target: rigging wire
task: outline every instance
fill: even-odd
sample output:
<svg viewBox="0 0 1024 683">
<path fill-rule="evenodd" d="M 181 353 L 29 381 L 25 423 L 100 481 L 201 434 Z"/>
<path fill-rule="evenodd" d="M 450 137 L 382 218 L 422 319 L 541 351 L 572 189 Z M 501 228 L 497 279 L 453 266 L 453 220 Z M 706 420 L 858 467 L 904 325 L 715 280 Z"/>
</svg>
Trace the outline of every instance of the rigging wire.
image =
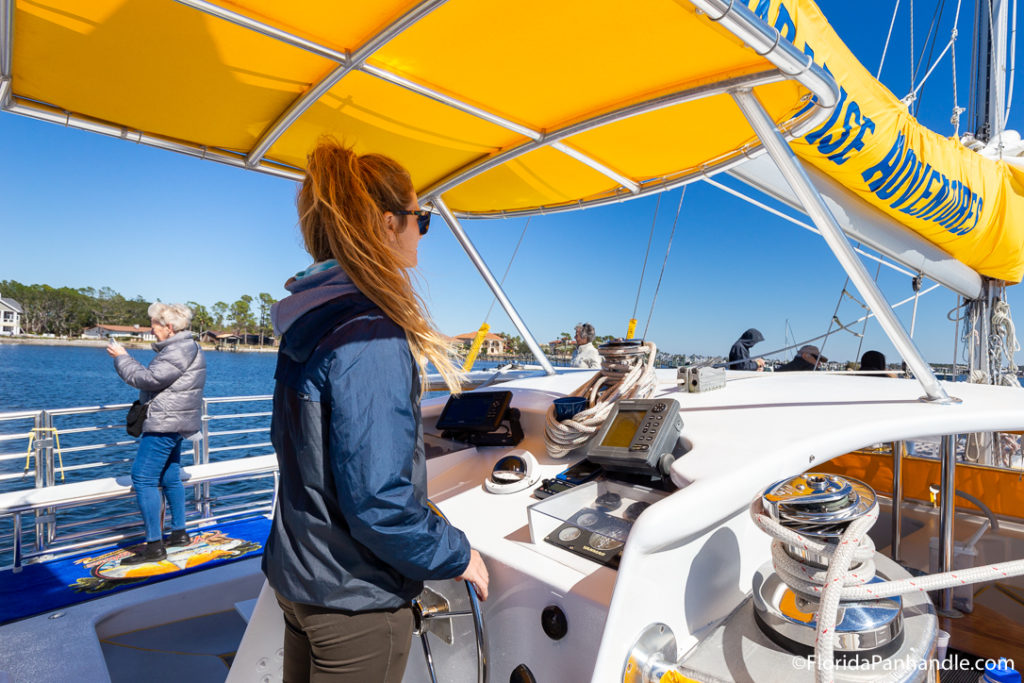
<svg viewBox="0 0 1024 683">
<path fill-rule="evenodd" d="M 958 100 L 957 70 L 955 41 L 957 34 L 957 29 L 960 11 L 960 2 L 958 1 L 957 11 L 954 20 L 952 35 L 951 55 L 952 71 L 953 103 L 953 113 L 950 120 L 951 124 L 954 125 L 954 132 L 955 138 L 959 140 L 960 136 L 960 116 L 966 109 L 959 107 Z"/>
<path fill-rule="evenodd" d="M 957 307 L 948 313 L 956 312 L 954 336 L 953 362 L 952 365 L 952 380 L 955 381 L 957 374 L 957 369 L 958 361 L 957 357 L 959 346 L 960 337 L 959 336 L 959 327 L 961 318 L 961 314 L 960 310 L 963 305 L 961 296 L 958 293 L 957 298 Z M 947 318 L 949 318 L 949 314 L 947 314 Z"/>
<path fill-rule="evenodd" d="M 672 228 L 669 238 L 657 284 L 652 300 L 642 339 L 646 340 L 648 330 L 653 314 L 654 307 L 656 302 L 673 239 L 681 209 L 686 192 L 686 185 L 683 185 Z"/>
<path fill-rule="evenodd" d="M 862 327 L 858 342 L 858 347 L 856 357 L 859 361 L 861 357 L 862 346 L 866 333 L 866 328 L 869 320 L 865 317 Z M 877 283 L 880 273 L 880 265 L 879 263 L 873 280 Z M 868 308 L 862 302 L 861 307 Z"/>
<path fill-rule="evenodd" d="M 847 275 L 836 303 L 832 318 L 830 319 L 820 351 L 822 353 L 824 353 L 825 347 L 832 331 L 833 323 L 839 323 L 838 312 L 850 281 L 849 275 Z"/>
<path fill-rule="evenodd" d="M 820 236 L 820 231 L 813 226 L 789 215 L 753 198 L 710 178 L 704 178 L 703 182 L 707 183 L 750 204 Z M 868 252 L 856 246 L 853 250 L 868 259 L 879 263 L 908 277 L 914 277 L 913 273 Z"/>
<path fill-rule="evenodd" d="M 819 340 L 825 338 L 826 334 L 822 334 L 778 349 L 763 353 L 759 353 L 760 356 L 771 356 L 800 347 Z M 845 329 L 862 322 L 870 318 L 874 317 L 874 312 L 870 312 L 846 325 L 839 323 L 839 326 Z M 911 296 L 889 306 L 894 309 L 913 301 L 915 297 Z M 919 293 L 921 297 L 942 286 L 937 283 Z M 715 364 L 730 365 L 717 360 L 707 360 L 702 363 L 701 366 Z M 786 341 L 788 341 L 791 330 L 785 336 Z M 789 322 L 787 318 L 786 323 L 787 329 L 789 329 Z M 794 339 L 796 335 L 792 335 Z"/>
<path fill-rule="evenodd" d="M 931 64 L 929 69 L 919 83 L 913 88 L 912 92 L 905 97 L 903 101 L 908 101 L 915 102 L 915 115 L 920 105 L 919 98 L 919 93 L 946 53 L 953 49 L 958 35 L 958 22 L 962 1 L 958 0 L 956 13 L 950 39 L 938 57 Z M 956 98 L 955 53 L 954 51 L 953 72 L 954 100 L 954 107 L 956 110 Z M 956 116 L 958 125 L 958 114 Z M 931 57 L 929 54 L 929 61 Z"/>
<path fill-rule="evenodd" d="M 657 197 L 657 201 L 650 231 L 649 238 L 646 250 L 637 291 L 633 312 L 631 318 L 635 319 L 644 278 L 650 250 L 658 214 L 660 207 L 660 203 L 663 193 L 658 193 Z"/>
<path fill-rule="evenodd" d="M 916 80 L 916 75 L 914 67 L 914 54 L 915 50 L 914 45 L 914 0 L 910 0 L 909 15 L 909 28 L 910 50 L 909 54 L 910 78 L 911 88 Z"/>
<path fill-rule="evenodd" d="M 924 60 L 925 51 L 928 50 L 928 62 L 932 63 L 932 56 L 934 52 L 935 44 L 935 38 L 937 34 L 936 28 L 944 10 L 945 0 L 941 0 L 936 7 L 931 23 L 915 67 L 915 74 L 920 73 L 922 64 Z M 933 65 L 920 84 L 915 89 L 913 82 L 911 84 L 915 97 L 913 113 L 916 117 L 921 102 L 917 101 L 916 95 L 932 70 L 935 69 Z M 948 51 L 948 43 L 946 48 Z M 937 60 L 933 64 L 937 64 Z"/>
<path fill-rule="evenodd" d="M 883 51 L 875 78 L 880 81 L 880 76 L 889 46 L 894 25 L 899 7 L 900 0 L 896 0 L 890 25 L 884 46 Z"/>
<path fill-rule="evenodd" d="M 1016 56 L 1016 36 L 1017 14 L 1017 0 L 1013 0 L 1012 23 L 1010 31 L 1010 45 L 1009 50 L 1010 62 L 1008 70 L 1008 83 L 1006 93 L 1006 107 L 1003 125 L 1004 130 L 1008 123 L 1012 99 L 1012 94 L 1014 86 L 1014 80 Z"/>
<path fill-rule="evenodd" d="M 533 216 L 528 216 L 519 239 L 499 284 L 502 288 L 509 273 L 516 256 L 525 236 L 526 231 Z M 486 314 L 483 322 L 486 323 L 492 311 L 497 300 L 496 296 L 492 298 L 492 302 Z"/>
</svg>

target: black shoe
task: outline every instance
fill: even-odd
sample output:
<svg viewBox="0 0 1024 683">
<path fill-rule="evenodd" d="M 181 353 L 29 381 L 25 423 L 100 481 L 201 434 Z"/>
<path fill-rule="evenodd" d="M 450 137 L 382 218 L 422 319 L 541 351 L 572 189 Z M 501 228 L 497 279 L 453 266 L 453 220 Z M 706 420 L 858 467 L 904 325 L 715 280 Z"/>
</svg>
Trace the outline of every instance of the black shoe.
<svg viewBox="0 0 1024 683">
<path fill-rule="evenodd" d="M 186 546 L 190 544 L 192 539 L 187 530 L 182 529 L 180 530 L 172 530 L 167 539 L 166 545 L 170 546 Z"/>
<path fill-rule="evenodd" d="M 121 560 L 120 565 L 136 565 L 159 561 L 165 559 L 167 555 L 163 541 L 148 542 L 143 546 L 139 547 L 134 554 Z"/>
</svg>

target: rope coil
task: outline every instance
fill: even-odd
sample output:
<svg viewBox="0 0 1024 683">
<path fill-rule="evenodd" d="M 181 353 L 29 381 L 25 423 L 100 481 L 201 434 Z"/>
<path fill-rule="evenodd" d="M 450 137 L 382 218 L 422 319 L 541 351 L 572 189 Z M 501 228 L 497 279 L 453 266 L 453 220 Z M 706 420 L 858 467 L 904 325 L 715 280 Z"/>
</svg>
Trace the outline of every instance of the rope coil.
<svg viewBox="0 0 1024 683">
<path fill-rule="evenodd" d="M 833 680 L 835 631 L 840 601 L 869 600 L 890 597 L 917 592 L 925 592 L 1024 575 L 1024 559 L 898 580 L 870 583 L 875 576 L 874 554 L 875 546 L 867 532 L 878 518 L 878 506 L 850 523 L 835 543 L 820 541 L 787 527 L 767 514 L 763 508 L 762 497 L 753 500 L 749 508 L 750 517 L 759 528 L 774 539 L 771 548 L 773 567 L 784 583 L 795 591 L 818 598 L 815 653 L 816 679 L 817 683 L 829 683 Z M 827 558 L 827 567 L 794 557 L 787 549 L 787 545 Z"/>
<path fill-rule="evenodd" d="M 560 422 L 556 419 L 554 405 L 549 407 L 546 415 L 545 438 L 547 453 L 552 457 L 561 458 L 587 441 L 603 425 L 618 399 L 647 398 L 654 394 L 657 384 L 654 366 L 657 350 L 654 342 L 644 342 L 639 346 L 628 349 L 606 346 L 599 349 L 603 359 L 601 371 L 569 395 L 587 397 L 588 407 L 575 415 Z"/>
</svg>

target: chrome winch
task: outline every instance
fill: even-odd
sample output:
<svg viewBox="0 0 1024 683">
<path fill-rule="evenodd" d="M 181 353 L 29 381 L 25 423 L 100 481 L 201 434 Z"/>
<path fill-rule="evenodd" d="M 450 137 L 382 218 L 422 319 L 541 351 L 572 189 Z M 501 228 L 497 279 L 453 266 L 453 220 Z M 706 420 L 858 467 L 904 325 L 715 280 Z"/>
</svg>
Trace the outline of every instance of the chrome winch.
<svg viewBox="0 0 1024 683">
<path fill-rule="evenodd" d="M 817 595 L 786 582 L 772 565 L 790 564 L 784 553 L 804 575 L 823 575 L 843 533 L 852 522 L 870 513 L 877 506 L 876 493 L 867 484 L 851 478 L 826 473 L 807 473 L 772 484 L 760 497 L 764 512 L 782 526 L 809 540 L 814 548 L 794 542 L 778 541 L 773 549 L 775 561 L 762 566 L 755 574 L 753 582 L 754 616 L 762 632 L 778 645 L 795 654 L 808 655 L 814 652 L 819 602 Z M 836 623 L 834 656 L 837 662 L 848 663 L 888 656 L 900 648 L 903 638 L 902 600 L 897 597 L 870 600 L 841 601 Z M 849 570 L 854 573 L 861 567 L 876 574 L 868 583 L 882 582 L 887 579 L 875 571 L 873 559 L 853 564 Z"/>
<path fill-rule="evenodd" d="M 597 350 L 602 359 L 602 374 L 608 377 L 618 379 L 629 373 L 636 365 L 645 361 L 648 352 L 641 339 L 631 339 L 615 338 L 600 345 Z"/>
</svg>

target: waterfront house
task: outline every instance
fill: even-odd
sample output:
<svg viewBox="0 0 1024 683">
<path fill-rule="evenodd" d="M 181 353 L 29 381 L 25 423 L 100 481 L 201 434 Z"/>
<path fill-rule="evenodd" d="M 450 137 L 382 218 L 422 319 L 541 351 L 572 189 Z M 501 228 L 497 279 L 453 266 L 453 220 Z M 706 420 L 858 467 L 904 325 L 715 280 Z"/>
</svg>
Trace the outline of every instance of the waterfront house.
<svg viewBox="0 0 1024 683">
<path fill-rule="evenodd" d="M 501 355 L 505 353 L 505 348 L 504 339 L 493 333 L 487 333 L 481 348 L 482 355 Z M 473 342 L 476 336 L 477 332 L 468 332 L 451 337 L 451 341 L 453 345 L 467 349 L 471 348 Z"/>
<path fill-rule="evenodd" d="M 200 341 L 215 344 L 217 349 L 222 349 L 225 347 L 236 348 L 242 340 L 239 335 L 229 332 L 211 330 L 207 330 L 200 336 Z"/>
<path fill-rule="evenodd" d="M 12 298 L 5 298 L 0 295 L 0 335 L 7 336 L 21 335 L 20 320 L 23 310 L 20 304 Z"/>
<path fill-rule="evenodd" d="M 113 339 L 133 341 L 157 341 L 150 326 L 130 325 L 102 325 L 102 324 L 83 330 L 81 337 L 87 339 Z"/>
</svg>

